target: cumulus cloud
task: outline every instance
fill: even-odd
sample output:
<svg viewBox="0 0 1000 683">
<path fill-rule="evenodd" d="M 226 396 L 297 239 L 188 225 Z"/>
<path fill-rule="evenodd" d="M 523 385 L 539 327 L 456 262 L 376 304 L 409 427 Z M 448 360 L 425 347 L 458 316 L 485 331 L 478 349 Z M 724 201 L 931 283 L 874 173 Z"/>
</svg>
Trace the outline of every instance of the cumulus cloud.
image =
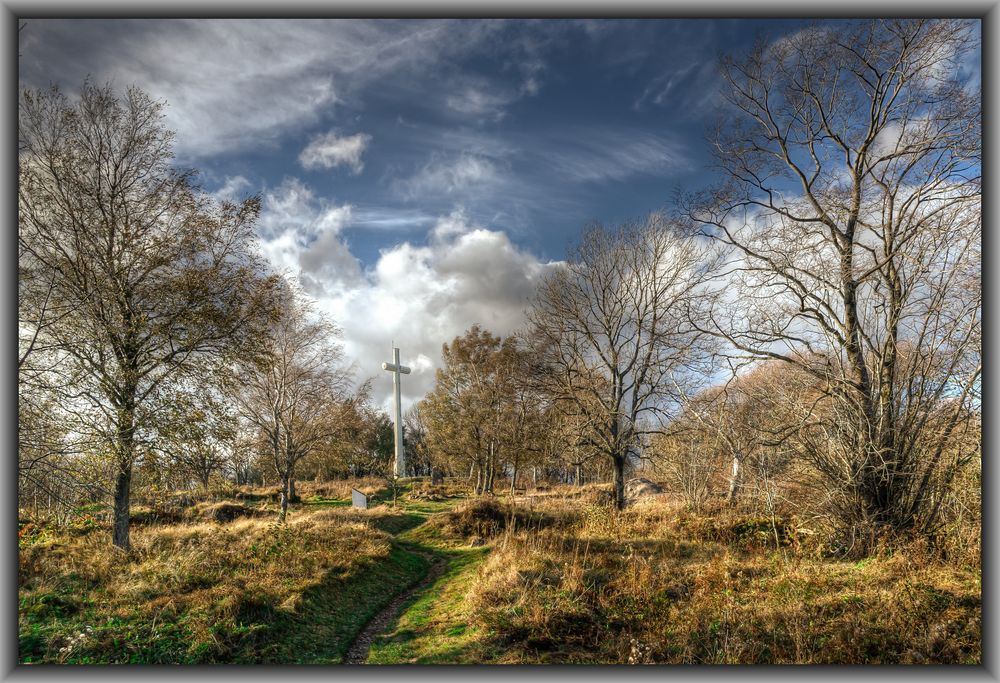
<svg viewBox="0 0 1000 683">
<path fill-rule="evenodd" d="M 454 237 L 467 233 L 470 229 L 464 207 L 458 207 L 452 211 L 449 215 L 439 218 L 434 226 L 429 233 L 432 241 L 438 243 L 442 243 Z"/>
<path fill-rule="evenodd" d="M 277 187 L 264 192 L 259 231 L 262 252 L 276 269 L 293 277 L 342 330 L 345 354 L 358 368 L 357 381 L 374 378 L 375 401 L 388 408 L 391 397 L 391 376 L 381 371 L 381 362 L 389 359 L 393 340 L 400 348 L 403 363 L 412 367 L 412 374 L 402 380 L 405 406 L 413 404 L 433 388 L 442 345 L 478 323 L 499 335 L 508 335 L 524 324 L 524 312 L 539 280 L 552 265 L 512 243 L 507 233 L 478 225 L 461 206 L 436 218 L 421 242 L 407 241 L 381 251 L 373 267 L 363 270 L 344 236 L 344 230 L 355 223 L 351 205 L 337 205 L 316 196 L 310 187 L 297 178 L 287 178 Z"/>
<path fill-rule="evenodd" d="M 297 179 L 289 178 L 276 188 L 265 192 L 258 228 L 262 253 L 276 270 L 297 276 L 306 292 L 312 296 L 322 296 L 329 287 L 355 284 L 362 278 L 361 267 L 340 234 L 343 228 L 351 223 L 352 208 L 349 204 L 337 205 L 315 196 L 312 190 Z"/>
<path fill-rule="evenodd" d="M 464 333 L 475 322 L 500 335 L 508 335 L 524 323 L 523 313 L 540 278 L 552 266 L 513 244 L 505 232 L 478 226 L 459 208 L 440 218 L 428 232 L 425 245 L 405 242 L 382 251 L 373 267 L 353 278 L 342 278 L 335 268 L 313 267 L 315 262 L 324 266 L 352 257 L 341 235 L 331 229 L 321 230 L 313 240 L 299 231 L 311 232 L 320 208 L 306 200 L 300 184 L 289 182 L 275 194 L 271 205 L 284 217 L 291 206 L 312 207 L 312 213 L 294 224 L 299 228 L 278 232 L 266 245 L 274 263 L 293 265 L 303 287 L 342 329 L 345 354 L 357 365 L 359 381 L 372 377 L 376 401 L 388 409 L 391 398 L 391 376 L 381 370 L 381 362 L 390 359 L 392 341 L 401 348 L 401 360 L 413 370 L 403 381 L 404 409 L 418 400 L 434 387 L 436 369 L 440 366 L 442 344 Z"/>
<path fill-rule="evenodd" d="M 313 138 L 299 155 L 299 163 L 306 169 L 329 169 L 343 165 L 349 167 L 354 174 L 359 174 L 363 169 L 362 155 L 373 137 L 364 133 L 341 137 L 332 131 Z"/>
</svg>

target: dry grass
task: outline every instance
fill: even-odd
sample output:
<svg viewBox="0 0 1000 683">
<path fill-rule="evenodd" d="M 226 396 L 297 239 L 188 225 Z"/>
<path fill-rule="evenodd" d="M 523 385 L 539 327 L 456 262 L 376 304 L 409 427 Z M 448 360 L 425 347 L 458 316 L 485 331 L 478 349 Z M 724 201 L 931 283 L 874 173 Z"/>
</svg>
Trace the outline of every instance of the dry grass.
<svg viewBox="0 0 1000 683">
<path fill-rule="evenodd" d="M 464 538 L 474 538 L 487 539 L 494 538 L 507 530 L 519 530 L 530 532 L 554 526 L 565 526 L 576 518 L 576 514 L 564 506 L 558 509 L 550 506 L 540 505 L 529 507 L 515 505 L 492 498 L 480 498 L 460 505 L 434 521 L 437 526 L 442 527 L 446 533 Z"/>
<path fill-rule="evenodd" d="M 373 495 L 387 486 L 387 480 L 383 478 L 371 477 L 343 480 L 338 480 L 327 482 L 296 482 L 296 492 L 302 499 L 306 500 L 312 497 L 351 500 L 351 489 L 355 488 L 368 496 Z"/>
<path fill-rule="evenodd" d="M 22 656 L 35 661 L 107 661 L 108 652 L 118 661 L 157 661 L 160 654 L 165 661 L 227 661 L 240 657 L 252 657 L 254 633 L 275 609 L 293 615 L 302 604 L 303 594 L 330 576 L 351 576 L 390 555 L 389 537 L 369 518 L 363 521 L 348 510 L 323 509 L 293 514 L 286 525 L 277 525 L 273 518 L 243 517 L 227 522 L 203 522 L 137 527 L 132 534 L 133 551 L 125 554 L 108 546 L 108 530 L 97 524 L 81 531 L 61 530 L 22 544 L 19 555 Z M 239 513 L 249 510 L 243 506 L 219 504 L 204 509 L 207 516 L 219 513 L 223 505 Z M 161 653 L 156 650 L 156 640 L 164 641 Z"/>
<path fill-rule="evenodd" d="M 435 595 L 449 596 L 437 612 L 428 601 L 403 621 L 421 632 L 412 642 L 402 635 L 386 645 L 381 660 L 529 663 L 978 663 L 981 659 L 981 573 L 975 524 L 955 524 L 932 547 L 926 542 L 886 546 L 875 556 L 852 562 L 829 555 L 824 530 L 790 515 L 772 518 L 713 504 L 696 514 L 666 495 L 651 496 L 618 513 L 601 502 L 607 487 L 560 487 L 519 497 L 481 498 L 454 506 L 425 497 L 450 492 L 415 481 L 399 509 L 382 506 L 363 511 L 344 506 L 344 489 L 380 486 L 380 481 L 299 486 L 305 500 L 314 495 L 318 503 L 296 506 L 286 526 L 258 514 L 276 509 L 266 490 L 251 491 L 237 503 L 202 498 L 141 510 L 146 522 L 133 528 L 133 551 L 125 555 L 109 548 L 107 526 L 87 516 L 62 529 L 29 522 L 20 529 L 20 644 L 22 661 L 89 662 L 338 661 L 338 651 L 382 602 L 420 576 L 429 560 L 404 548 L 413 543 L 468 560 Z M 444 512 L 411 533 L 429 512 Z M 392 543 L 390 535 L 404 532 L 408 541 Z M 337 647 L 310 651 L 334 639 Z"/>
<path fill-rule="evenodd" d="M 442 501 L 451 498 L 468 496 L 472 492 L 467 483 L 448 480 L 441 484 L 432 484 L 429 479 L 417 479 L 412 482 L 408 495 L 411 500 Z"/>
<path fill-rule="evenodd" d="M 504 532 L 467 595 L 482 632 L 494 634 L 484 651 L 496 652 L 500 662 L 685 663 L 977 663 L 981 657 L 981 583 L 977 569 L 932 561 L 927 547 L 896 548 L 893 554 L 850 563 L 818 556 L 815 548 L 801 545 L 791 520 L 741 519 L 737 513 L 721 511 L 709 516 L 695 516 L 659 496 L 619 514 L 600 506 L 588 506 L 573 524 Z M 565 520 L 571 520 L 580 502 L 564 500 Z M 558 514 L 559 502 L 550 498 L 548 514 Z"/>
</svg>

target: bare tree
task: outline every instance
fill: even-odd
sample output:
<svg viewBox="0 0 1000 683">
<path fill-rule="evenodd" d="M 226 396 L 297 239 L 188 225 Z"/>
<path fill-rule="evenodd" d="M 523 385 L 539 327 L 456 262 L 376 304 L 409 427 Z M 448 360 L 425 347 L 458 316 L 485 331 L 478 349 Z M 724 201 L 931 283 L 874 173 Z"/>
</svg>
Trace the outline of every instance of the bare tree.
<svg viewBox="0 0 1000 683">
<path fill-rule="evenodd" d="M 193 186 L 193 174 L 172 168 L 171 133 L 162 124 L 162 106 L 137 89 L 129 89 L 120 100 L 111 88 L 84 83 L 78 102 L 72 103 L 56 89 L 23 92 L 19 112 L 19 241 L 22 272 L 30 272 L 32 284 L 21 295 L 36 297 L 33 310 L 47 312 L 23 332 L 34 340 L 32 349 L 44 348 L 57 367 L 50 372 L 61 377 L 67 389 L 59 397 L 61 408 L 83 418 L 77 427 L 110 452 L 114 463 L 114 545 L 129 547 L 129 503 L 133 466 L 139 456 L 142 436 L 154 426 L 156 416 L 152 405 L 158 393 L 206 357 L 231 351 L 249 337 L 269 306 L 268 285 L 252 244 L 259 201 L 217 205 Z"/>
<path fill-rule="evenodd" d="M 287 515 L 288 504 L 293 496 L 296 465 L 337 435 L 339 409 L 350 391 L 351 371 L 343 365 L 342 351 L 335 341 L 338 330 L 332 322 L 316 314 L 302 296 L 288 284 L 281 290 L 278 314 L 267 333 L 258 352 L 236 367 L 233 397 L 242 416 L 259 430 L 279 479 L 281 490 L 279 519 L 283 522 Z"/>
<path fill-rule="evenodd" d="M 851 523 L 902 528 L 933 524 L 931 487 L 955 429 L 971 417 L 980 380 L 981 109 L 978 83 L 968 83 L 959 66 L 977 40 L 970 22 L 915 19 L 847 22 L 836 28 L 816 27 L 756 48 L 742 60 L 727 58 L 722 65 L 735 115 L 714 136 L 714 150 L 727 182 L 689 204 L 690 215 L 731 250 L 727 279 L 710 314 L 691 319 L 699 328 L 726 340 L 743 359 L 776 359 L 815 377 L 825 396 L 796 428 L 826 435 L 823 444 L 804 453 L 842 494 L 841 515 Z"/>
<path fill-rule="evenodd" d="M 630 454 L 637 450 L 641 435 L 657 430 L 659 423 L 676 407 L 678 387 L 687 387 L 700 372 L 692 372 L 702 356 L 701 334 L 687 322 L 686 313 L 702 308 L 702 289 L 714 263 L 707 249 L 698 238 L 683 235 L 663 214 L 652 214 L 644 221 L 611 231 L 598 226 L 588 232 L 570 262 L 543 281 L 528 313 L 529 335 L 541 367 L 537 375 L 545 383 L 546 392 L 563 405 L 564 411 L 580 419 L 582 440 L 603 453 L 613 465 L 615 503 L 620 510 L 624 505 L 624 474 Z"/>
<path fill-rule="evenodd" d="M 713 493 L 712 485 L 720 467 L 721 458 L 719 449 L 713 447 L 711 436 L 705 429 L 683 429 L 654 435 L 650 442 L 653 463 L 656 470 L 663 473 L 670 490 L 681 497 L 691 510 L 700 510 Z"/>
</svg>

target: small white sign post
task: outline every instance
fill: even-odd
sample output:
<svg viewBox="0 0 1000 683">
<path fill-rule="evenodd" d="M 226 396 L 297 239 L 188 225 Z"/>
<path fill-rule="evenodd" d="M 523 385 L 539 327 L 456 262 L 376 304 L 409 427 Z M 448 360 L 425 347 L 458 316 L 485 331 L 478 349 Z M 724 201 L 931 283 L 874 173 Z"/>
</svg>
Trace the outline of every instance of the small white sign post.
<svg viewBox="0 0 1000 683">
<path fill-rule="evenodd" d="M 395 456 L 393 473 L 395 478 L 405 475 L 405 458 L 403 448 L 403 441 L 401 415 L 401 397 L 400 374 L 407 374 L 411 372 L 410 368 L 400 364 L 400 356 L 399 349 L 393 346 L 393 363 L 382 363 L 382 369 L 393 373 L 394 397 L 394 440 Z"/>
<path fill-rule="evenodd" d="M 367 509 L 368 507 L 368 497 L 360 491 L 352 487 L 352 506 L 356 508 Z"/>
</svg>

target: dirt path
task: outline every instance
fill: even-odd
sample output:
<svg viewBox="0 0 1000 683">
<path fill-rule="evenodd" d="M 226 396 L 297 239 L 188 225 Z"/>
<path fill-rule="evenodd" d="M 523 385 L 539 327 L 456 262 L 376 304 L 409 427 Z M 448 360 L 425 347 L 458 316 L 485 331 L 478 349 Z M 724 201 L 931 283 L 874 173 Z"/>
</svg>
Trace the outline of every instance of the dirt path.
<svg viewBox="0 0 1000 683">
<path fill-rule="evenodd" d="M 369 621 L 358 635 L 348 650 L 343 660 L 344 664 L 364 664 L 367 660 L 371 644 L 375 637 L 385 631 L 394 620 L 400 615 L 403 606 L 411 596 L 428 587 L 442 575 L 448 564 L 446 559 L 428 554 L 424 554 L 432 563 L 427 574 L 417 585 L 395 597 L 392 601 Z"/>
</svg>

